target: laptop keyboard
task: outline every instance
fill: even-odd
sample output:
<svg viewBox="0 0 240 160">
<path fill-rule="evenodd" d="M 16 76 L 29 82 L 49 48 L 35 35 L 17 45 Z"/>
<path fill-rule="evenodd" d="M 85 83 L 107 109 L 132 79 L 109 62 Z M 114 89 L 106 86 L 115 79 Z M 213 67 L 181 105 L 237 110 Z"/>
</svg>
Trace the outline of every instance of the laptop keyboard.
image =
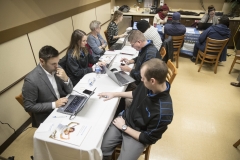
<svg viewBox="0 0 240 160">
<path fill-rule="evenodd" d="M 120 75 L 121 74 L 117 72 L 116 74 L 115 72 L 115 75 L 119 82 L 121 82 L 123 84 L 130 82 L 124 78 Z"/>
<path fill-rule="evenodd" d="M 77 109 L 84 99 L 84 97 L 78 96 L 76 96 L 64 111 L 65 112 L 72 113 Z"/>
<path fill-rule="evenodd" d="M 124 44 L 116 43 L 115 44 L 111 46 L 109 50 L 121 50 L 123 45 Z"/>
</svg>

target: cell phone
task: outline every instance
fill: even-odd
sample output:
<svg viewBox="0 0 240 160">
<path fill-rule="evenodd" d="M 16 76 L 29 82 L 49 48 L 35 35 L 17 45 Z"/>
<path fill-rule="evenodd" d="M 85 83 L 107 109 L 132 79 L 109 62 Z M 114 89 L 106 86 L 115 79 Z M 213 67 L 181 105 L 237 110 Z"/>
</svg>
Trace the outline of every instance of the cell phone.
<svg viewBox="0 0 240 160">
<path fill-rule="evenodd" d="M 82 92 L 89 95 L 92 93 L 92 91 L 86 89 Z M 93 92 L 93 93 L 94 93 L 95 92 Z"/>
</svg>

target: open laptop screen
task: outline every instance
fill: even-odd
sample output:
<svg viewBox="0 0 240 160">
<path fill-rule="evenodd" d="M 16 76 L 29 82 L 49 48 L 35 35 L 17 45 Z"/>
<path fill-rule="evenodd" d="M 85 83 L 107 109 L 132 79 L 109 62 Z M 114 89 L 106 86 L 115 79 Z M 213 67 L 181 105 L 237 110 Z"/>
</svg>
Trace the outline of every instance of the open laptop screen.
<svg viewBox="0 0 240 160">
<path fill-rule="evenodd" d="M 133 23 L 132 30 L 137 30 L 137 23 L 139 22 L 135 21 Z"/>
</svg>

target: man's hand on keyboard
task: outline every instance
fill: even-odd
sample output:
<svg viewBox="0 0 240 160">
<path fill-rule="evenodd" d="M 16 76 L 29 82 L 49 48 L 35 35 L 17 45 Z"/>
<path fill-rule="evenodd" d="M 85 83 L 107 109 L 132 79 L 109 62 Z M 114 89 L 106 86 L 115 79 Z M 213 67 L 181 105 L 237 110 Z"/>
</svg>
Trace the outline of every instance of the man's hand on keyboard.
<svg viewBox="0 0 240 160">
<path fill-rule="evenodd" d="M 68 102 L 68 98 L 64 97 L 62 98 L 61 98 L 56 101 L 55 100 L 56 108 L 58 108 L 64 105 Z"/>
</svg>

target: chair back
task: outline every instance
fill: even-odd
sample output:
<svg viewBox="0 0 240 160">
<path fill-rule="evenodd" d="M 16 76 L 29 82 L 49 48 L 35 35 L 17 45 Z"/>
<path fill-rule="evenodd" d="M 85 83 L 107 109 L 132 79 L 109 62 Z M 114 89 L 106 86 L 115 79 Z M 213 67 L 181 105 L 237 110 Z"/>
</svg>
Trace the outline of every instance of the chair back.
<svg viewBox="0 0 240 160">
<path fill-rule="evenodd" d="M 216 57 L 215 59 L 218 61 L 221 54 L 229 39 L 228 38 L 223 40 L 220 40 L 212 39 L 208 37 L 207 38 L 206 45 L 204 53 L 205 55 L 210 53 L 213 57 L 214 54 Z"/>
<path fill-rule="evenodd" d="M 173 44 L 174 51 L 177 51 L 177 54 L 181 53 L 180 52 L 180 50 L 182 46 L 184 39 L 185 35 L 180 35 L 182 36 L 172 36 Z"/>
<path fill-rule="evenodd" d="M 22 94 L 19 95 L 14 98 L 22 105 L 23 109 L 24 107 L 23 98 Z M 31 116 L 31 113 L 27 112 L 30 116 Z"/>
<path fill-rule="evenodd" d="M 160 52 L 161 58 L 163 59 L 164 58 L 166 54 L 166 50 L 165 47 L 161 47 Z"/>
<path fill-rule="evenodd" d="M 108 38 L 107 30 L 105 30 L 104 33 L 108 46 L 109 49 L 111 46 L 109 41 Z"/>
<path fill-rule="evenodd" d="M 172 64 L 171 60 L 168 60 L 167 64 L 168 68 L 168 73 L 166 79 L 171 85 L 173 81 L 174 80 L 176 75 L 177 75 L 177 69 L 173 63 Z"/>
</svg>

